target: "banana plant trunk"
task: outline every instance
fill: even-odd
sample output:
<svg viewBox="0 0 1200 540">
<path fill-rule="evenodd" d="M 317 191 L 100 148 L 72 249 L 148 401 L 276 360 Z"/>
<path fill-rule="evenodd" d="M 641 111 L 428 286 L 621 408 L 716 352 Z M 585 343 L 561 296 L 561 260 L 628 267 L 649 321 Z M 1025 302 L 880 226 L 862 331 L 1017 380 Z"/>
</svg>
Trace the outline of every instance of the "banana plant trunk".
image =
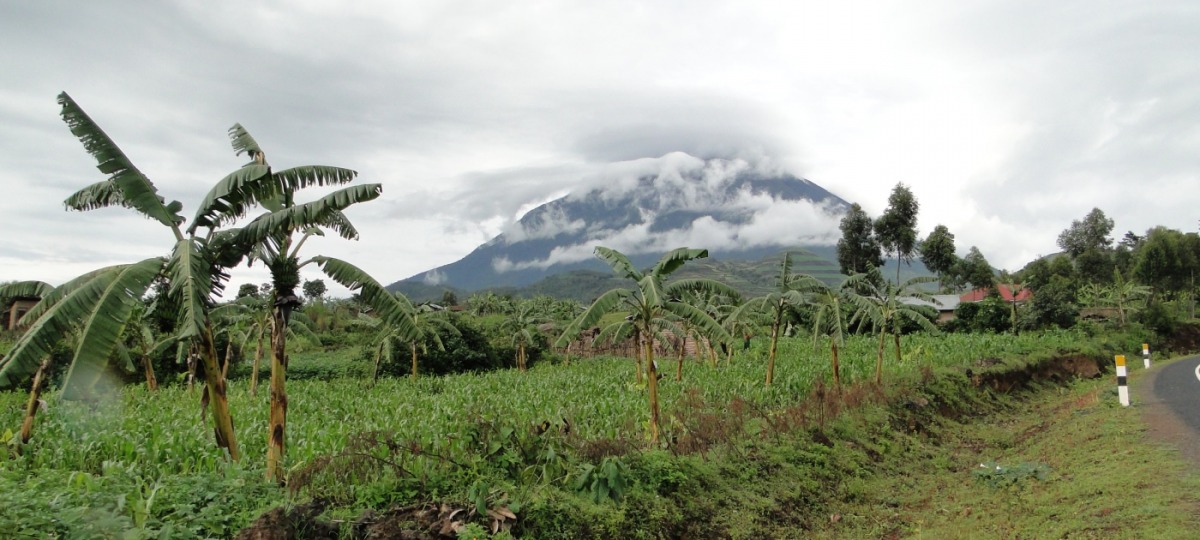
<svg viewBox="0 0 1200 540">
<path fill-rule="evenodd" d="M 28 402 L 26 407 L 24 419 L 20 431 L 20 439 L 21 445 L 27 444 L 31 438 L 34 421 L 36 414 L 37 414 L 42 387 L 46 374 L 49 370 L 52 363 L 52 356 L 48 354 L 39 367 L 34 377 Z"/>
<path fill-rule="evenodd" d="M 836 339 L 831 339 L 833 381 L 835 389 L 840 391 L 841 385 L 838 344 Z"/>
<path fill-rule="evenodd" d="M 896 360 L 898 366 L 902 361 L 901 348 L 900 335 L 898 329 L 893 333 L 893 335 Z"/>
<path fill-rule="evenodd" d="M 286 418 L 288 403 L 285 384 L 288 359 L 286 353 L 286 322 L 283 306 L 275 306 L 272 315 L 272 327 L 270 349 L 271 361 L 269 427 L 268 436 L 266 477 L 268 481 L 278 482 L 282 480 L 282 462 L 285 451 Z"/>
<path fill-rule="evenodd" d="M 686 346 L 687 337 L 685 334 L 678 347 L 677 358 L 677 366 L 676 381 L 682 381 L 682 374 L 684 358 Z"/>
<path fill-rule="evenodd" d="M 222 369 L 222 377 L 228 379 L 228 373 L 232 359 L 233 347 L 232 338 L 227 344 Z"/>
<path fill-rule="evenodd" d="M 777 316 L 772 325 L 771 336 L 771 342 L 769 352 L 767 371 L 765 384 L 769 386 L 773 383 L 774 370 L 780 326 L 781 326 L 780 319 L 782 318 Z"/>
<path fill-rule="evenodd" d="M 157 390 L 158 388 L 157 382 L 150 356 L 146 354 L 142 354 L 142 362 L 143 366 L 148 390 L 153 392 Z"/>
<path fill-rule="evenodd" d="M 240 457 L 231 414 L 227 397 L 227 386 L 220 367 L 214 342 L 211 327 L 206 325 L 201 334 L 200 352 L 204 367 L 208 406 L 211 408 L 215 425 L 214 432 L 218 447 L 226 449 L 232 461 L 238 461 Z"/>
<path fill-rule="evenodd" d="M 411 360 L 412 365 L 411 368 L 411 379 L 415 381 L 418 376 L 418 362 L 417 347 L 415 341 L 410 344 Z"/>
<path fill-rule="evenodd" d="M 660 427 L 660 410 L 658 396 L 657 380 L 658 376 L 656 366 L 653 359 L 652 341 L 647 339 L 644 346 L 646 362 L 649 392 L 649 398 L 651 413 L 651 444 L 655 446 L 659 445 Z"/>
<path fill-rule="evenodd" d="M 198 354 L 196 346 L 193 344 L 189 346 L 187 360 L 187 364 L 188 374 L 187 372 L 188 389 L 189 393 L 194 392 L 194 384 L 197 366 Z"/>
<path fill-rule="evenodd" d="M 260 365 L 262 356 L 263 346 L 264 328 L 259 328 L 257 336 L 257 343 L 251 376 L 250 389 L 251 396 L 256 396 L 258 383 Z"/>
<path fill-rule="evenodd" d="M 635 330 L 634 337 L 634 357 L 636 365 L 636 383 L 640 384 L 643 380 L 642 349 L 643 346 L 640 332 Z"/>
<path fill-rule="evenodd" d="M 875 380 L 876 384 L 881 384 L 882 374 L 882 368 L 884 353 L 886 332 L 881 330 L 877 352 L 877 362 L 875 376 Z"/>
</svg>

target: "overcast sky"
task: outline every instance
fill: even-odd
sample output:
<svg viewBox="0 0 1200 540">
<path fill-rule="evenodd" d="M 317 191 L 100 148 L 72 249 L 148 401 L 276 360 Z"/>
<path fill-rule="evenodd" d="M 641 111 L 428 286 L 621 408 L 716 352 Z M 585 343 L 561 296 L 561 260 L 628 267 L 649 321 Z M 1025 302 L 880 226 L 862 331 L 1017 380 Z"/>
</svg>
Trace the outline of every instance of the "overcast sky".
<svg viewBox="0 0 1200 540">
<path fill-rule="evenodd" d="M 1194 232 L 1200 215 L 1200 1 L 1176 1 L 669 2 L 299 1 L 30 2 L 7 0 L 0 7 L 0 279 L 42 279 L 56 284 L 90 269 L 166 253 L 173 238 L 165 228 L 120 208 L 79 214 L 62 210 L 65 196 L 104 177 L 58 117 L 55 95 L 66 90 L 157 185 L 166 198 L 181 200 L 189 217 L 208 187 L 246 161 L 230 150 L 225 130 L 239 121 L 258 139 L 275 169 L 306 164 L 338 165 L 358 170 L 362 181 L 383 183 L 384 197 L 347 212 L 363 235 L 358 243 L 332 238 L 309 243 L 305 253 L 343 257 L 387 283 L 461 258 L 536 204 L 599 179 L 615 163 L 680 151 L 703 157 L 736 157 L 803 176 L 878 216 L 896 182 L 909 184 L 919 201 L 921 236 L 941 222 L 955 234 L 961 255 L 974 244 L 998 267 L 1018 269 L 1034 257 L 1054 252 L 1057 233 L 1098 206 L 1116 221 L 1116 236 L 1160 224 Z M 267 280 L 257 267 L 236 272 L 232 285 Z"/>
</svg>

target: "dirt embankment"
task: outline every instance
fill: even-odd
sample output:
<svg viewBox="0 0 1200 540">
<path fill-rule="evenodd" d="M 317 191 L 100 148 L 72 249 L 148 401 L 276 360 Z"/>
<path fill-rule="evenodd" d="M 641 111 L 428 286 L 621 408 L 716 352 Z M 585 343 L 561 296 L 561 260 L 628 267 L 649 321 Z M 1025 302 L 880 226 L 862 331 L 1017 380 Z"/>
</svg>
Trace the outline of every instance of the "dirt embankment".
<svg viewBox="0 0 1200 540">
<path fill-rule="evenodd" d="M 1010 366 L 996 358 L 978 360 L 974 368 L 967 369 L 966 373 L 975 387 L 984 387 L 1003 393 L 1026 389 L 1038 384 L 1050 383 L 1057 384 L 1064 384 L 1077 379 L 1090 379 L 1099 377 L 1109 368 L 1107 360 L 1080 354 L 1067 354 L 1029 362 L 1021 366 Z"/>
</svg>

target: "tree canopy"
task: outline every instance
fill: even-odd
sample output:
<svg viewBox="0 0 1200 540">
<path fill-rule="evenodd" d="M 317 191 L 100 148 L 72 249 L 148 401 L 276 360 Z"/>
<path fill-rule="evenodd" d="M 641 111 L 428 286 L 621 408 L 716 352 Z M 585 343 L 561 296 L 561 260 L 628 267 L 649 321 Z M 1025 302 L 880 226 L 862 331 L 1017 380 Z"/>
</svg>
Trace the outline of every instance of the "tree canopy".
<svg viewBox="0 0 1200 540">
<path fill-rule="evenodd" d="M 1065 230 L 1060 234 L 1057 240 L 1057 245 L 1073 259 L 1077 257 L 1090 249 L 1106 250 L 1111 247 L 1112 243 L 1111 233 L 1114 226 L 1114 221 L 1106 216 L 1104 212 L 1098 208 L 1094 208 L 1081 220 L 1076 220 Z"/>
<path fill-rule="evenodd" d="M 843 217 L 840 223 L 842 237 L 837 243 L 836 252 L 841 273 L 848 275 L 867 272 L 882 265 L 882 249 L 874 234 L 873 223 L 870 217 L 859 204 L 854 203 Z"/>
<path fill-rule="evenodd" d="M 897 183 L 888 199 L 889 203 L 887 208 L 874 224 L 875 234 L 882 248 L 896 258 L 898 266 L 900 262 L 909 263 L 914 256 L 918 239 L 916 229 L 919 208 L 919 204 L 909 188 L 902 183 Z M 899 273 L 899 268 L 897 268 L 897 280 Z"/>
</svg>

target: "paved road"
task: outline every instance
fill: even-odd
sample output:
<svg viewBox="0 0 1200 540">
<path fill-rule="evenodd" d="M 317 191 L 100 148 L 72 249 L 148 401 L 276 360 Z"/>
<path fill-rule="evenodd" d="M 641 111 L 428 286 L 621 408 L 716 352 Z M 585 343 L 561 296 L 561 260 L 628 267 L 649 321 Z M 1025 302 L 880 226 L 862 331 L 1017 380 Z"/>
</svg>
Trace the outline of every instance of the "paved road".
<svg viewBox="0 0 1200 540">
<path fill-rule="evenodd" d="M 1200 434 L 1200 356 L 1181 359 L 1161 367 L 1153 383 L 1153 394 L 1156 399 L 1171 409 L 1179 418 L 1183 422 Z"/>
<path fill-rule="evenodd" d="M 1200 465 L 1200 355 L 1176 360 L 1166 364 L 1153 366 L 1150 371 L 1135 380 L 1131 386 L 1133 404 L 1140 407 L 1147 422 L 1149 435 L 1178 446 L 1183 456 Z M 1130 362 L 1131 371 L 1140 371 L 1142 367 L 1140 357 Z"/>
</svg>

